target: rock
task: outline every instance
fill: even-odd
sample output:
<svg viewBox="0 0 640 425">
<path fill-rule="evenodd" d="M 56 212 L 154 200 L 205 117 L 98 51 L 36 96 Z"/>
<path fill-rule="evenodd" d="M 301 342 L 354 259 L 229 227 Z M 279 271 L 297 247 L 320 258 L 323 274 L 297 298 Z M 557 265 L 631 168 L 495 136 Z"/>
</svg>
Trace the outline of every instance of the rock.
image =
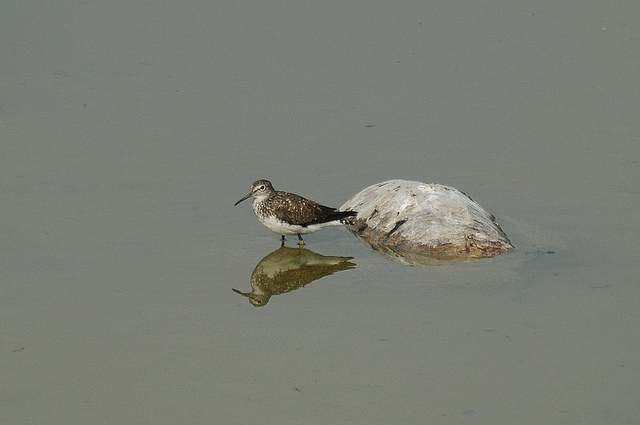
<svg viewBox="0 0 640 425">
<path fill-rule="evenodd" d="M 361 240 L 383 255 L 396 261 L 411 265 L 428 265 L 490 257 L 515 249 L 507 236 L 496 222 L 495 218 L 465 194 L 453 188 L 441 185 L 401 180 L 391 180 L 370 186 L 357 194 L 340 207 L 341 210 L 352 210 L 358 212 L 357 216 L 347 218 L 347 228 Z"/>
</svg>

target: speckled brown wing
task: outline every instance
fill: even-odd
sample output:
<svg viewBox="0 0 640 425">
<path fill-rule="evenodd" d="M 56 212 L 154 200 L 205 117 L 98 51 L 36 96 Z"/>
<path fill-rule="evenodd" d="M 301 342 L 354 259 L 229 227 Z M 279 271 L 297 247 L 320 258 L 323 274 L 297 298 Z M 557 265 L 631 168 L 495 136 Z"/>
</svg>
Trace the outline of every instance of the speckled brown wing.
<svg viewBox="0 0 640 425">
<path fill-rule="evenodd" d="M 278 192 L 273 196 L 272 205 L 275 214 L 278 219 L 294 225 L 299 225 L 305 227 L 311 225 L 333 221 L 350 216 L 355 215 L 355 212 L 347 211 L 336 211 L 336 209 L 322 205 L 298 195 L 284 192 Z"/>
</svg>

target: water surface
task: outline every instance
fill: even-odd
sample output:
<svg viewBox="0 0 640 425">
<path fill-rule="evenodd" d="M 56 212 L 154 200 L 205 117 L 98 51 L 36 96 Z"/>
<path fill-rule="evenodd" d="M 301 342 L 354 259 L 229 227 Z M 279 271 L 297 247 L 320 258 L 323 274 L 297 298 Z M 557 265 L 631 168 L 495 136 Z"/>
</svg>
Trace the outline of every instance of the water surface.
<svg viewBox="0 0 640 425">
<path fill-rule="evenodd" d="M 527 2 L 368 4 L 285 3 L 253 4 L 108 4 L 64 1 L 15 3 L 2 14 L 1 202 L 2 206 L 0 328 L 0 422 L 8 424 L 215 423 L 313 424 L 468 423 L 504 424 L 637 423 L 640 387 L 638 230 L 640 133 L 637 41 L 640 10 L 635 4 L 533 5 Z M 320 255 L 353 257 L 354 266 L 274 296 L 258 309 L 231 288 L 247 292 L 255 265 L 280 246 L 278 238 L 257 222 L 248 204 L 233 205 L 259 177 L 271 180 L 275 186 L 336 207 L 368 185 L 394 178 L 444 184 L 461 189 L 495 216 L 518 250 L 489 260 L 434 267 L 405 267 L 378 256 L 343 229 L 328 229 L 306 237 L 306 248 Z"/>
</svg>

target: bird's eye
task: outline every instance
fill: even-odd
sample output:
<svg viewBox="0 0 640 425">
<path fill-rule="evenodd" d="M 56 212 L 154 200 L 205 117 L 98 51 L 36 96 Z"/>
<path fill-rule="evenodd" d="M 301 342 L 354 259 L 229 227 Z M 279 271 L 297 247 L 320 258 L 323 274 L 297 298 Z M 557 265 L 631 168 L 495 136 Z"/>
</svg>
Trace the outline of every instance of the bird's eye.
<svg viewBox="0 0 640 425">
<path fill-rule="evenodd" d="M 262 184 L 259 188 L 260 190 L 264 190 L 265 188 L 264 184 L 263 186 Z"/>
</svg>

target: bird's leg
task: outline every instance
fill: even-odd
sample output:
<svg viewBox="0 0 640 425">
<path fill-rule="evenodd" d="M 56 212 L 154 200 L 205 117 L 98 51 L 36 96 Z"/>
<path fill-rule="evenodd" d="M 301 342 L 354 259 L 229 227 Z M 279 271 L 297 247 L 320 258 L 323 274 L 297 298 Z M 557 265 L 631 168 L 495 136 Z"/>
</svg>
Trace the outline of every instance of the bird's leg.
<svg viewBox="0 0 640 425">
<path fill-rule="evenodd" d="M 285 236 L 283 235 L 281 235 L 281 246 L 282 248 L 285 244 Z"/>
<path fill-rule="evenodd" d="M 297 234 L 299 241 L 298 245 L 300 246 L 298 247 L 303 247 L 304 245 L 304 241 L 300 234 Z"/>
</svg>

